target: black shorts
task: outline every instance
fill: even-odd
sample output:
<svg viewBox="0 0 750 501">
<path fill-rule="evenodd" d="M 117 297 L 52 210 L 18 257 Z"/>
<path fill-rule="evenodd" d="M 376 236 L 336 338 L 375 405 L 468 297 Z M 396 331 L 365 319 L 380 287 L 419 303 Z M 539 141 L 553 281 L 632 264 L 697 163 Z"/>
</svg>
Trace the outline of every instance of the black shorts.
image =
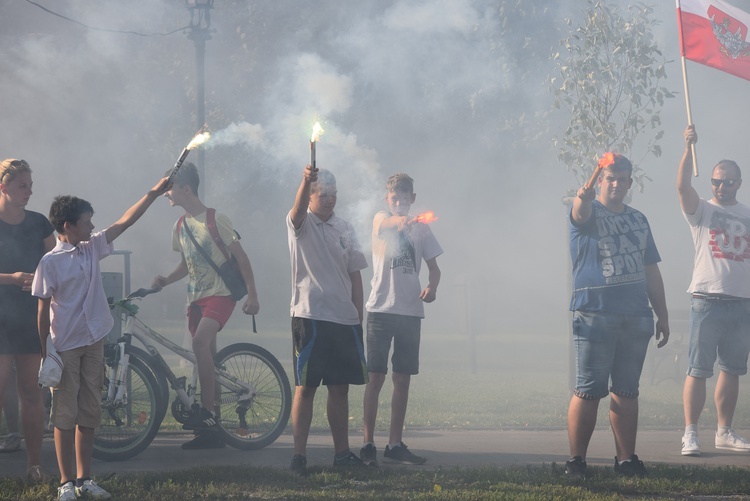
<svg viewBox="0 0 750 501">
<path fill-rule="evenodd" d="M 296 386 L 318 387 L 321 383 L 325 385 L 355 384 L 360 385 L 367 383 L 367 371 L 364 352 L 362 325 L 345 325 L 324 321 L 293 317 L 292 322 L 294 372 Z"/>
<path fill-rule="evenodd" d="M 14 355 L 37 354 L 41 353 L 41 349 L 37 321 L 38 299 L 29 295 L 29 297 L 21 297 L 0 306 L 3 310 L 0 316 L 0 355 Z"/>
<path fill-rule="evenodd" d="M 393 371 L 404 374 L 415 375 L 419 373 L 419 354 L 421 321 L 420 317 L 370 312 L 367 317 L 367 367 L 369 372 L 387 373 L 388 365 L 388 357 L 392 340 L 393 342 L 393 355 L 391 361 L 393 365 Z"/>
</svg>

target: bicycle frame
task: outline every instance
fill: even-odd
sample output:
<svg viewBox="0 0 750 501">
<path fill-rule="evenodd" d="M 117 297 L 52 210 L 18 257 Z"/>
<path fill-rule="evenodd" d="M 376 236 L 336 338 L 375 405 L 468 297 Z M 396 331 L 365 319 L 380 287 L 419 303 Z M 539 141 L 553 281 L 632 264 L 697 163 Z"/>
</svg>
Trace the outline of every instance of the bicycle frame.
<svg viewBox="0 0 750 501">
<path fill-rule="evenodd" d="M 130 299 L 124 299 L 115 302 L 115 306 L 126 318 L 122 336 L 117 340 L 118 350 L 118 368 L 115 377 L 110 379 L 107 394 L 107 402 L 112 405 L 118 405 L 122 404 L 126 394 L 126 378 L 130 356 L 128 348 L 131 344 L 133 337 L 141 342 L 158 366 L 157 369 L 163 372 L 171 388 L 173 388 L 186 409 L 190 409 L 195 402 L 195 394 L 189 391 L 191 387 L 185 388 L 185 378 L 176 376 L 157 349 L 150 341 L 153 341 L 192 363 L 195 368 L 196 361 L 194 353 L 171 341 L 149 327 L 139 319 L 128 309 L 124 305 L 130 303 Z M 241 404 L 241 410 L 247 411 L 257 392 L 255 387 L 250 383 L 240 381 L 219 367 L 215 367 L 217 383 L 229 390 L 231 396 L 220 398 L 220 404 L 227 404 L 235 403 Z M 195 390 L 195 370 L 192 389 Z M 244 423 L 244 416 L 240 412 L 240 419 Z"/>
<path fill-rule="evenodd" d="M 178 345 L 152 329 L 137 318 L 138 309 L 132 301 L 159 291 L 155 289 L 138 289 L 127 297 L 113 302 L 114 313 L 123 316 L 123 334 L 116 341 L 105 346 L 105 382 L 101 399 L 102 426 L 96 429 L 94 440 L 94 458 L 105 460 L 122 460 L 135 456 L 144 450 L 155 437 L 170 406 L 169 387 L 177 391 L 177 397 L 171 403 L 171 412 L 177 422 L 184 425 L 200 407 L 196 363 L 196 358 L 193 352 Z M 282 365 L 268 350 L 251 343 L 234 343 L 221 348 L 214 357 L 217 390 L 213 410 L 217 419 L 215 430 L 226 444 L 241 450 L 258 450 L 274 442 L 285 429 L 290 415 L 292 397 L 290 385 Z M 178 378 L 158 350 L 157 346 L 162 346 L 193 365 L 192 385 L 184 375 Z M 135 345 L 133 338 L 141 342 L 146 351 Z"/>
</svg>

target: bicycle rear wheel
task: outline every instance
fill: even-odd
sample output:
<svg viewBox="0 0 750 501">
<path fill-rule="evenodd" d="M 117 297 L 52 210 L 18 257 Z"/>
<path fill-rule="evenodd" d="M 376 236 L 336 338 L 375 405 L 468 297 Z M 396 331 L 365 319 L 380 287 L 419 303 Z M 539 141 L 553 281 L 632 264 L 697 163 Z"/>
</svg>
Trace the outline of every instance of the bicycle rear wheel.
<svg viewBox="0 0 750 501">
<path fill-rule="evenodd" d="M 242 450 L 260 449 L 274 442 L 284 430 L 288 422 L 291 409 L 291 390 L 288 378 L 279 361 L 269 352 L 263 348 L 249 343 L 238 343 L 226 347 L 217 354 L 215 360 L 216 366 L 241 382 L 252 385 L 257 393 L 249 399 L 246 395 L 238 394 L 221 385 L 221 392 L 218 396 L 221 402 L 220 416 L 218 420 L 222 438 L 231 446 Z"/>
<path fill-rule="evenodd" d="M 133 457 L 143 451 L 152 441 L 158 431 L 163 415 L 157 399 L 161 398 L 161 390 L 151 370 L 146 363 L 137 356 L 131 353 L 129 359 L 128 372 L 126 378 L 126 393 L 121 403 L 116 404 L 107 400 L 107 387 L 111 378 L 115 375 L 119 363 L 111 357 L 105 357 L 105 375 L 102 401 L 101 405 L 102 423 L 95 431 L 93 457 L 107 461 L 119 461 Z"/>
</svg>

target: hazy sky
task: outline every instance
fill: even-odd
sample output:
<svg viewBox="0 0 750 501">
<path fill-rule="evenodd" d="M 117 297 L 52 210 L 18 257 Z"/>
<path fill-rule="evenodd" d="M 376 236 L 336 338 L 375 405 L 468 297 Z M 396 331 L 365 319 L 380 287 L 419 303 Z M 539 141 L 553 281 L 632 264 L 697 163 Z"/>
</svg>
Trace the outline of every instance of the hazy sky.
<svg viewBox="0 0 750 501">
<path fill-rule="evenodd" d="M 439 218 L 432 228 L 446 252 L 438 261 L 444 273 L 436 304 L 428 306 L 424 329 L 464 335 L 467 304 L 472 328 L 482 334 L 521 335 L 568 331 L 569 263 L 565 209 L 560 199 L 577 181 L 558 161 L 550 140 L 567 117 L 553 113 L 545 78 L 554 69 L 547 57 L 566 26 L 562 19 L 586 6 L 584 1 L 512 2 L 458 0 L 273 2 L 219 0 L 212 12 L 212 38 L 206 45 L 207 122 L 217 139 L 207 152 L 205 202 L 230 216 L 255 267 L 262 311 L 260 319 L 268 325 L 288 326 L 290 277 L 284 221 L 309 154 L 308 141 L 313 121 L 320 119 L 326 131 L 319 144 L 318 165 L 332 170 L 339 180 L 339 214 L 354 222 L 364 248 L 369 249 L 371 217 L 382 206 L 384 180 L 392 173 L 403 170 L 416 179 L 416 211 L 433 210 Z M 29 208 L 46 214 L 52 197 L 65 192 L 91 200 L 99 229 L 111 223 L 170 167 L 195 130 L 195 48 L 182 31 L 166 36 L 141 36 L 91 30 L 52 15 L 23 0 L 0 0 L 0 157 L 26 158 L 34 170 L 35 193 Z M 680 94 L 663 108 L 663 157 L 648 157 L 641 165 L 653 180 L 632 201 L 650 220 L 663 261 L 661 265 L 672 315 L 686 317 L 693 251 L 689 231 L 679 211 L 674 182 L 686 120 L 674 3 L 661 1 L 655 9 L 661 23 L 655 36 L 669 64 L 667 86 Z M 745 117 L 750 115 L 749 82 L 688 61 L 693 116 L 700 136 L 698 147 L 701 176 L 694 181 L 701 196 L 709 196 L 709 170 L 720 158 L 730 158 L 749 169 Z M 142 33 L 167 32 L 188 24 L 190 16 L 182 1 L 91 2 L 80 0 L 39 1 L 42 5 L 89 26 Z M 179 258 L 170 248 L 170 228 L 181 213 L 160 199 L 138 224 L 116 241 L 117 248 L 133 250 L 133 287 L 148 285 L 155 274 L 170 272 Z M 162 296 L 167 315 L 180 315 L 185 288 L 175 285 Z M 118 270 L 120 262 L 112 257 L 107 267 Z M 372 276 L 369 269 L 362 272 L 366 285 Z"/>
</svg>

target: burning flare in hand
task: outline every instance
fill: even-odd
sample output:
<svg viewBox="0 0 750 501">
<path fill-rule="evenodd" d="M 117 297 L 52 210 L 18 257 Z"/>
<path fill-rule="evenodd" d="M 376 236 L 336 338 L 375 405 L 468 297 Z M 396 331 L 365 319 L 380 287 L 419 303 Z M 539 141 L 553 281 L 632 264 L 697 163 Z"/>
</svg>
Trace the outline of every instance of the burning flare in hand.
<svg viewBox="0 0 750 501">
<path fill-rule="evenodd" d="M 311 137 L 311 142 L 317 142 L 322 134 L 325 132 L 319 122 L 316 122 L 313 127 L 313 131 Z"/>
<path fill-rule="evenodd" d="M 607 152 L 599 159 L 598 163 L 598 167 L 601 168 L 605 168 L 615 163 L 615 155 L 611 152 Z"/>
<path fill-rule="evenodd" d="M 310 141 L 310 165 L 313 170 L 317 170 L 316 163 L 316 144 L 322 134 L 325 132 L 322 128 L 319 122 L 316 122 L 313 127 L 313 130 Z"/>
<path fill-rule="evenodd" d="M 194 149 L 208 141 L 210 138 L 210 132 L 206 131 L 197 133 L 187 146 L 186 149 L 189 151 Z"/>
<path fill-rule="evenodd" d="M 172 183 L 176 174 L 187 157 L 190 151 L 203 144 L 210 139 L 210 133 L 204 127 L 202 130 L 198 132 L 183 150 L 177 160 L 169 176 L 168 183 Z"/>
<path fill-rule="evenodd" d="M 615 163 L 615 154 L 611 152 L 607 152 L 599 159 L 598 164 L 585 186 L 586 189 L 593 189 L 597 179 L 599 176 L 602 169 L 606 168 Z"/>
<path fill-rule="evenodd" d="M 430 211 L 423 213 L 416 216 L 413 220 L 415 222 L 419 222 L 427 224 L 429 224 L 433 222 L 439 220 L 437 219 L 439 218 L 435 217 L 434 212 Z"/>
</svg>

